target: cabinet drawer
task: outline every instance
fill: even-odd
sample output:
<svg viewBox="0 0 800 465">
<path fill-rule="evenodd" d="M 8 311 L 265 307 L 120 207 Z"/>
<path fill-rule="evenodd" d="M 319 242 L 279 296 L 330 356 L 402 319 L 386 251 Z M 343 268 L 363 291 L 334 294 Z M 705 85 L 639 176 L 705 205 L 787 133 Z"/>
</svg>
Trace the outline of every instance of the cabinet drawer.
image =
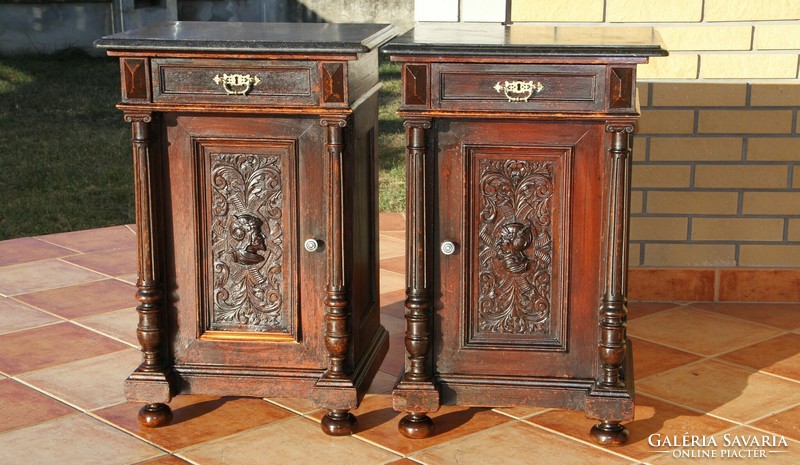
<svg viewBox="0 0 800 465">
<path fill-rule="evenodd" d="M 153 84 L 153 102 L 212 104 L 244 104 L 295 106 L 312 106 L 318 103 L 317 81 L 318 73 L 315 62 L 291 61 L 165 59 L 153 58 L 152 62 Z"/>
<path fill-rule="evenodd" d="M 432 82 L 439 84 L 432 86 L 432 100 L 434 108 L 460 110 L 548 111 L 570 112 L 597 111 L 604 109 L 604 97 L 601 91 L 604 87 L 605 67 L 600 65 L 505 65 L 483 64 L 434 64 L 432 68 Z"/>
</svg>

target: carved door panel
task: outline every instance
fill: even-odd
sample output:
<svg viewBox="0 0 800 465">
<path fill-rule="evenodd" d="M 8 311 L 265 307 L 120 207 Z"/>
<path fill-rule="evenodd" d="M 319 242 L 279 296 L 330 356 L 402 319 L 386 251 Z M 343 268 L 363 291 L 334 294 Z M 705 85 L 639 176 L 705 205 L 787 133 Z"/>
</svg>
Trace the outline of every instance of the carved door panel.
<svg viewBox="0 0 800 465">
<path fill-rule="evenodd" d="M 313 118 L 198 117 L 178 114 L 165 116 L 167 138 L 170 142 L 166 164 L 168 201 L 167 210 L 173 218 L 172 230 L 168 230 L 168 288 L 174 308 L 170 311 L 176 331 L 173 349 L 176 366 L 215 365 L 304 369 L 324 369 L 326 358 L 322 337 L 324 275 L 324 253 L 301 252 L 305 238 L 325 238 L 325 215 L 322 189 L 324 171 L 322 132 L 318 120 Z"/>
<path fill-rule="evenodd" d="M 436 249 L 434 264 L 436 315 L 434 322 L 436 370 L 441 378 L 473 375 L 588 379 L 594 377 L 597 333 L 597 310 L 600 298 L 601 237 L 598 216 L 602 214 L 604 154 L 596 149 L 603 146 L 603 127 L 599 124 L 575 123 L 495 122 L 439 121 L 436 144 L 437 200 Z"/>
</svg>

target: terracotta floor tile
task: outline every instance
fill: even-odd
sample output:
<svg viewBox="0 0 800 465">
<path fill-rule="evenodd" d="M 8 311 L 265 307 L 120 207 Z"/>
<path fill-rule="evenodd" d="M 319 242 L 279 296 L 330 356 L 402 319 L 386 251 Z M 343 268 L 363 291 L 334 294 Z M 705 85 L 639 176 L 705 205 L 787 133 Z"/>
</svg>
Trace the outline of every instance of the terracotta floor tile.
<svg viewBox="0 0 800 465">
<path fill-rule="evenodd" d="M 405 276 L 396 273 L 381 269 L 380 272 L 380 293 L 382 294 L 396 290 L 405 290 L 406 284 Z"/>
<path fill-rule="evenodd" d="M 628 443 L 621 447 L 614 447 L 613 451 L 640 461 L 657 455 L 657 451 L 648 444 L 648 438 L 651 434 L 672 435 L 682 436 L 687 431 L 694 435 L 711 435 L 734 426 L 735 424 L 706 415 L 701 414 L 639 394 L 636 398 L 635 420 L 625 424 L 630 434 Z M 525 420 L 530 422 L 584 441 L 591 442 L 589 431 L 597 421 L 586 418 L 582 411 L 554 410 Z"/>
<path fill-rule="evenodd" d="M 770 325 L 789 330 L 800 329 L 800 304 L 764 303 L 695 303 L 691 306 L 758 323 Z"/>
<path fill-rule="evenodd" d="M 391 271 L 398 274 L 405 276 L 406 259 L 404 255 L 400 256 L 394 257 L 380 260 L 380 268 L 384 270 Z"/>
<path fill-rule="evenodd" d="M 718 358 L 731 362 L 747 366 L 763 372 L 770 373 L 800 381 L 800 334 L 789 333 L 724 355 Z"/>
<path fill-rule="evenodd" d="M 681 306 L 679 304 L 662 302 L 630 302 L 627 304 L 628 314 L 628 320 L 629 320 L 645 316 L 665 310 Z"/>
<path fill-rule="evenodd" d="M 222 464 L 231 465 L 250 465 L 264 463 L 265 456 L 269 456 L 269 463 L 280 464 L 316 464 L 337 465 L 373 465 L 384 464 L 398 457 L 378 447 L 371 445 L 352 437 L 331 437 L 324 434 L 316 423 L 304 418 L 295 418 L 277 424 L 247 431 L 221 440 L 182 451 L 180 455 L 194 462 L 206 465 Z"/>
<path fill-rule="evenodd" d="M 530 417 L 536 414 L 540 414 L 549 410 L 550 409 L 545 408 L 531 407 L 504 407 L 500 408 L 493 408 L 493 411 L 511 416 L 511 417 L 519 419 L 526 418 Z"/>
<path fill-rule="evenodd" d="M 380 298 L 381 306 L 381 315 L 389 315 L 403 319 L 405 318 L 405 304 L 406 294 L 405 287 L 401 289 L 397 289 L 381 294 Z"/>
<path fill-rule="evenodd" d="M 4 266 L 21 263 L 63 257 L 76 254 L 78 252 L 32 238 L 27 237 L 0 241 L 0 266 Z"/>
<path fill-rule="evenodd" d="M 390 335 L 400 334 L 404 334 L 406 330 L 406 322 L 405 318 L 401 318 L 391 315 L 382 314 L 381 317 L 381 323 Z"/>
<path fill-rule="evenodd" d="M 19 295 L 14 298 L 32 306 L 69 319 L 131 307 L 138 303 L 135 299 L 136 287 L 113 279 L 104 279 L 104 280 L 32 293 Z"/>
<path fill-rule="evenodd" d="M 732 350 L 752 344 L 779 334 L 779 330 L 725 317 L 715 313 L 692 308 L 681 307 L 659 312 L 645 317 L 634 319 L 628 323 L 628 333 L 634 337 L 704 355 L 712 355 Z"/>
<path fill-rule="evenodd" d="M 405 241 L 406 236 L 406 232 L 404 231 L 381 231 L 379 236 L 384 236 L 403 241 Z"/>
<path fill-rule="evenodd" d="M 72 414 L 78 411 L 52 398 L 14 380 L 6 378 L 0 380 L 0 405 L 4 406 L 0 410 L 0 433 L 37 424 L 52 419 Z"/>
<path fill-rule="evenodd" d="M 484 465 L 497 463 L 516 464 L 539 463 L 545 463 L 556 458 L 559 465 L 598 464 L 624 464 L 630 462 L 599 449 L 547 432 L 525 423 L 516 422 L 510 424 L 477 433 L 413 455 L 412 458 L 427 463 L 439 465 Z"/>
<path fill-rule="evenodd" d="M 390 374 L 394 374 L 398 375 L 402 373 L 404 369 L 406 356 L 405 351 L 405 334 L 397 334 L 390 336 L 390 345 L 389 350 L 380 367 L 380 370 Z"/>
<path fill-rule="evenodd" d="M 309 398 L 276 397 L 277 398 L 269 398 L 264 400 L 266 400 L 288 410 L 301 415 L 305 415 L 320 409 L 314 405 L 313 401 Z"/>
<path fill-rule="evenodd" d="M 178 395 L 169 404 L 173 411 L 174 417 L 170 425 L 158 428 L 144 428 L 138 424 L 137 413 L 142 403 L 126 403 L 96 411 L 97 415 L 169 451 L 174 451 L 268 424 L 291 417 L 292 413 L 273 404 L 257 398 L 222 397 L 198 395 Z"/>
<path fill-rule="evenodd" d="M 368 394 L 390 394 L 396 383 L 398 376 L 396 375 L 381 371 L 378 372 L 370 385 L 368 390 Z"/>
<path fill-rule="evenodd" d="M 161 457 L 151 460 L 145 462 L 141 462 L 136 465 L 189 465 L 191 463 L 172 455 L 166 455 Z"/>
<path fill-rule="evenodd" d="M 97 420 L 84 415 L 71 415 L 56 420 L 13 431 L 0 435 L 0 463 L 15 464 L 19 463 L 45 465 L 82 464 L 127 465 L 163 455 L 163 452 L 148 444 Z M 24 456 L 24 461 L 20 463 L 19 458 Z"/>
<path fill-rule="evenodd" d="M 636 380 L 644 378 L 651 375 L 694 362 L 701 358 L 700 356 L 645 341 L 632 338 L 634 362 L 634 374 Z"/>
<path fill-rule="evenodd" d="M 109 250 L 128 249 L 135 250 L 137 246 L 136 235 L 129 229 L 125 226 L 114 226 L 112 227 L 70 232 L 43 236 L 38 236 L 37 239 L 53 244 L 86 253 L 90 253 Z"/>
<path fill-rule="evenodd" d="M 54 316 L 30 307 L 26 305 L 4 297 L 0 297 L 0 334 L 27 329 L 50 324 L 58 322 L 63 320 Z"/>
<path fill-rule="evenodd" d="M 379 214 L 379 231 L 383 232 L 386 231 L 406 231 L 405 213 L 400 212 L 394 213 L 383 212 Z"/>
<path fill-rule="evenodd" d="M 405 241 L 386 235 L 380 235 L 380 260 L 401 256 L 405 256 Z"/>
<path fill-rule="evenodd" d="M 129 348 L 129 346 L 75 325 L 65 322 L 8 334 L 0 335 L 0 371 L 13 375 L 25 372 L 59 365 L 80 360 L 107 354 Z"/>
<path fill-rule="evenodd" d="M 431 447 L 489 428 L 514 420 L 507 416 L 485 409 L 448 406 L 444 406 L 437 412 L 430 414 L 435 423 L 436 431 L 433 436 L 425 439 L 414 440 L 405 438 L 398 432 L 397 425 L 404 414 L 393 410 L 391 396 L 387 395 L 366 397 L 358 409 L 352 411 L 358 417 L 358 429 L 357 436 L 374 444 L 378 444 L 399 454 L 406 455 Z M 323 415 L 320 411 L 310 416 L 318 419 Z"/>
<path fill-rule="evenodd" d="M 762 416 L 766 413 L 790 407 L 800 402 L 800 386 L 795 382 L 782 379 L 712 360 L 677 368 L 670 371 L 654 375 L 636 384 L 637 391 L 731 420 L 741 422 L 749 421 Z"/>
<path fill-rule="evenodd" d="M 134 308 L 127 308 L 127 309 L 97 314 L 75 320 L 77 322 L 102 333 L 126 342 L 136 348 L 140 347 L 136 334 L 136 329 L 138 322 L 138 314 Z"/>
<path fill-rule="evenodd" d="M 799 441 L 800 441 L 800 405 L 752 423 L 753 426 Z"/>
<path fill-rule="evenodd" d="M 652 461 L 653 465 L 676 464 L 729 464 L 733 463 L 746 464 L 760 463 L 772 465 L 795 465 L 800 463 L 800 444 L 794 443 L 788 443 L 788 447 L 741 447 L 730 444 L 726 445 L 725 438 L 729 437 L 729 442 L 732 442 L 734 437 L 743 437 L 745 441 L 752 441 L 755 437 L 759 442 L 764 433 L 747 427 L 740 427 L 713 436 L 717 446 L 677 448 L 669 447 L 667 453 L 661 454 L 661 457 Z M 676 450 L 679 455 L 683 451 L 690 455 L 693 451 L 696 454 L 704 451 L 709 454 L 714 453 L 716 457 L 696 458 L 673 455 Z M 744 454 L 739 457 L 724 456 L 731 453 Z M 763 452 L 763 456 L 755 455 L 749 456 L 745 454 L 759 454 Z"/>
<path fill-rule="evenodd" d="M 126 401 L 123 391 L 123 383 L 130 373 L 134 371 L 141 362 L 141 352 L 134 349 L 127 349 L 118 352 L 32 372 L 21 375 L 20 379 L 56 397 L 86 410 L 91 410 L 107 406 L 115 405 Z"/>
<path fill-rule="evenodd" d="M 67 286 L 99 280 L 106 278 L 98 274 L 58 260 L 45 260 L 0 267 L 0 293 L 8 296 Z"/>
<path fill-rule="evenodd" d="M 407 458 L 404 458 L 399 460 L 391 462 L 385 465 L 419 465 L 419 462 L 417 462 Z"/>
<path fill-rule="evenodd" d="M 126 249 L 78 255 L 66 258 L 64 260 L 110 276 L 119 276 L 137 274 L 137 256 L 135 248 L 126 248 Z"/>
</svg>

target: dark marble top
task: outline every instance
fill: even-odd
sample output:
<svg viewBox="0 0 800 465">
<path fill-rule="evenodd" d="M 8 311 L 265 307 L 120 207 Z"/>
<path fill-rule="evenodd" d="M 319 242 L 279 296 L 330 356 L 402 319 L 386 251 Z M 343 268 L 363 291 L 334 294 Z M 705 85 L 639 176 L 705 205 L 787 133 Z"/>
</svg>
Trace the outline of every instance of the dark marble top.
<svg viewBox="0 0 800 465">
<path fill-rule="evenodd" d="M 383 52 L 391 54 L 414 55 L 493 55 L 497 56 L 530 55 L 593 56 L 620 57 L 665 56 L 669 53 L 664 49 L 660 38 L 653 28 L 644 27 L 592 26 L 544 26 L 518 25 L 504 26 L 499 24 L 477 23 L 420 23 L 413 29 L 391 41 L 382 48 Z"/>
<path fill-rule="evenodd" d="M 100 38 L 93 43 L 97 47 L 118 50 L 162 50 L 248 52 L 309 53 L 361 53 L 370 51 L 395 36 L 397 32 L 395 26 L 383 24 L 280 23 L 193 22 L 175 21 L 160 23 Z"/>
</svg>

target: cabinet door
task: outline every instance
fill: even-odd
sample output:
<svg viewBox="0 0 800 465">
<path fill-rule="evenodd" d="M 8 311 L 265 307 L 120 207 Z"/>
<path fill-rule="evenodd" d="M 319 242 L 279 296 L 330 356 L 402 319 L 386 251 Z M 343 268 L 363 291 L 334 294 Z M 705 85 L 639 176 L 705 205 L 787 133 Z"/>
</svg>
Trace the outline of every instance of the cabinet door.
<svg viewBox="0 0 800 465">
<path fill-rule="evenodd" d="M 603 207 L 606 191 L 602 181 L 606 167 L 602 124 L 504 121 L 438 121 L 436 136 L 436 184 L 435 245 L 453 242 L 456 250 L 436 250 L 434 262 L 435 290 L 435 370 L 443 382 L 477 376 L 594 379 L 597 348 L 597 314 L 599 306 Z"/>
<path fill-rule="evenodd" d="M 167 114 L 164 118 L 166 160 L 168 296 L 171 306 L 172 348 L 176 366 L 214 366 L 260 368 L 324 369 L 327 358 L 323 343 L 324 253 L 302 251 L 305 238 L 325 238 L 324 165 L 322 131 L 317 119 Z"/>
</svg>

